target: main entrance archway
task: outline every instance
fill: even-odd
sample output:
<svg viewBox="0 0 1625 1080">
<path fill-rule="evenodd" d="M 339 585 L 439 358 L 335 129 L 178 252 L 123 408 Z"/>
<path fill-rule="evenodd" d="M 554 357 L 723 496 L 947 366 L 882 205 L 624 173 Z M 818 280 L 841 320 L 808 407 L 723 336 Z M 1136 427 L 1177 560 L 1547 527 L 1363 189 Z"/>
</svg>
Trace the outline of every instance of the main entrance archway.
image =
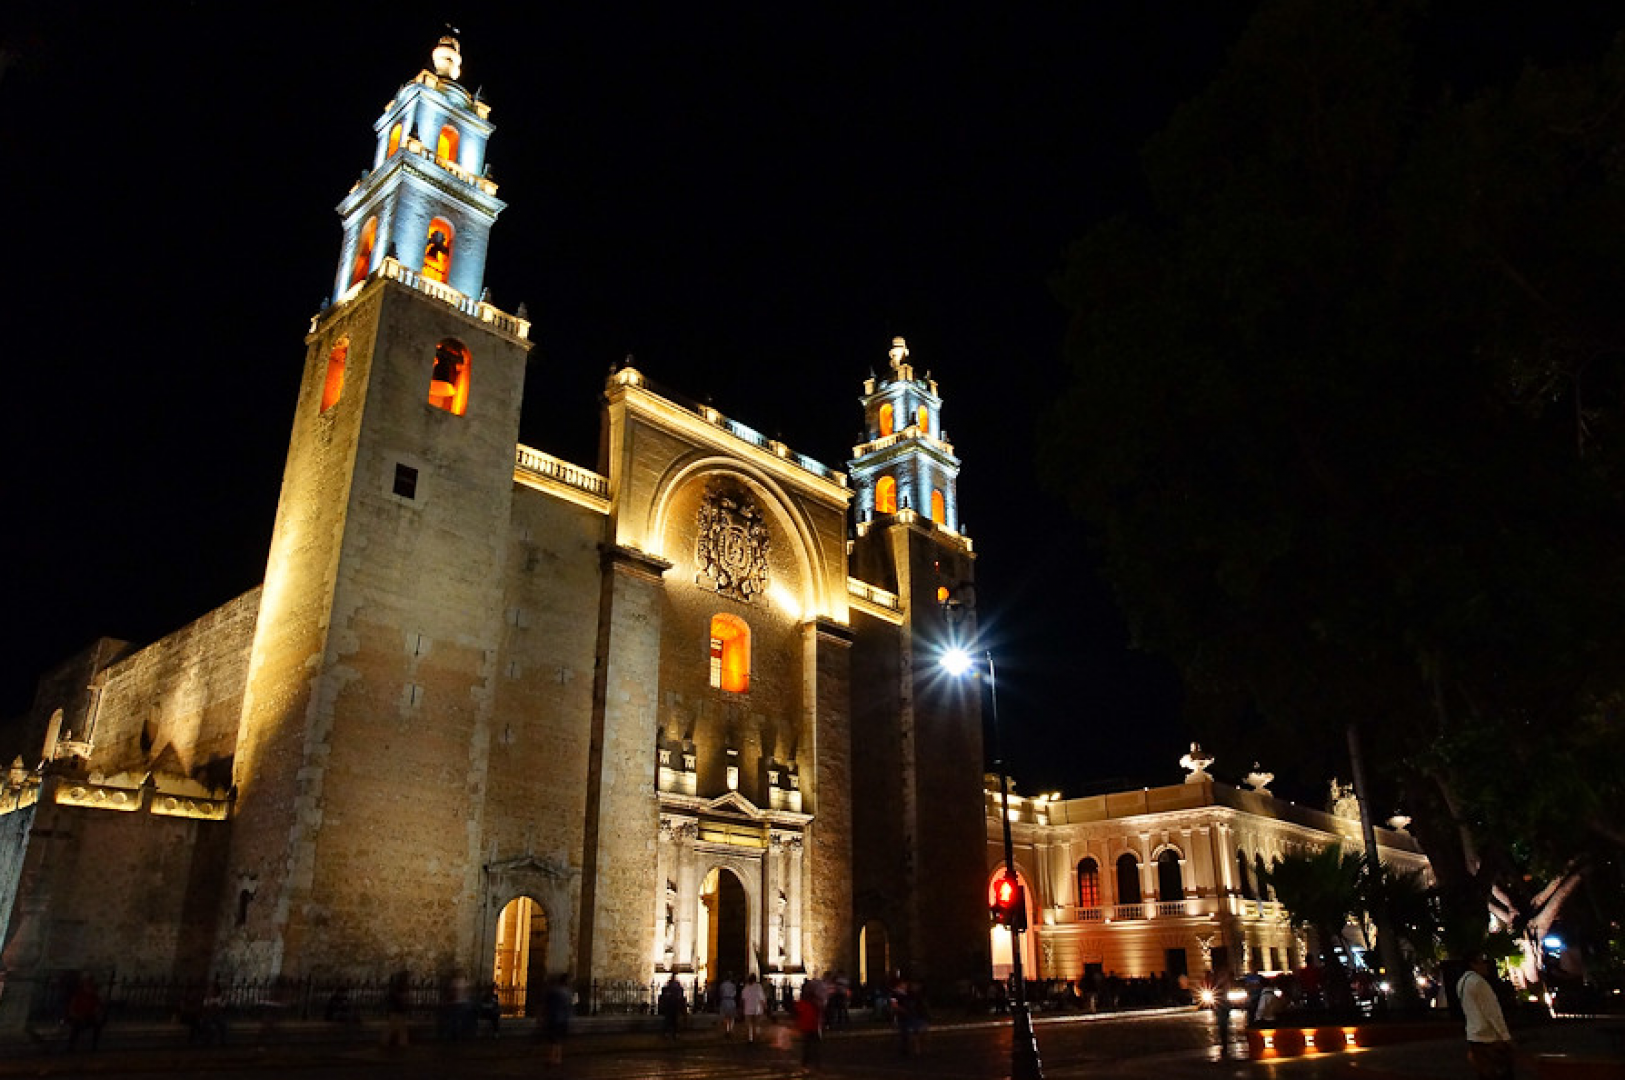
<svg viewBox="0 0 1625 1080">
<path fill-rule="evenodd" d="M 714 867 L 706 876 L 701 888 L 696 955 L 698 979 L 707 984 L 720 981 L 725 975 L 730 975 L 738 983 L 751 968 L 749 960 L 748 901 L 743 884 L 732 871 Z"/>
<path fill-rule="evenodd" d="M 526 994 L 529 987 L 541 987 L 545 982 L 548 939 L 548 922 L 542 906 L 529 896 L 521 896 L 511 901 L 503 908 L 498 920 L 492 977 L 504 1015 L 534 1015 L 539 996 L 532 1001 Z"/>
</svg>

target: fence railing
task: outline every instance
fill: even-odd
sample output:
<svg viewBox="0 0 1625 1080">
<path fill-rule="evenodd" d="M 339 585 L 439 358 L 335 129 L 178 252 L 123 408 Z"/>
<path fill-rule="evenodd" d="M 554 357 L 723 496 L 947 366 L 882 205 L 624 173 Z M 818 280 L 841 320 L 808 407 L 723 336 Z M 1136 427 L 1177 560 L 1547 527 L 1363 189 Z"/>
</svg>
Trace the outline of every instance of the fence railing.
<svg viewBox="0 0 1625 1080">
<path fill-rule="evenodd" d="M 56 971 L 35 984 L 29 1012 L 30 1023 L 53 1023 L 64 1018 L 68 1000 L 88 974 L 110 1020 L 191 1023 L 202 1014 L 206 1001 L 226 1013 L 265 1019 L 356 1021 L 384 1019 L 389 1009 L 390 979 L 348 980 L 318 977 L 205 981 L 123 975 L 116 971 Z M 653 1015 L 662 982 L 595 980 L 573 987 L 580 1015 Z M 445 979 L 409 979 L 404 994 L 410 1013 L 422 1017 L 434 1015 L 457 1002 Z M 502 1016 L 525 1016 L 530 995 L 525 987 L 498 988 L 495 993 Z M 794 993 L 793 981 L 800 977 L 771 975 L 763 980 L 771 1005 L 787 1009 Z M 684 987 L 689 1009 L 698 1012 L 713 1006 L 708 985 L 696 982 Z"/>
</svg>

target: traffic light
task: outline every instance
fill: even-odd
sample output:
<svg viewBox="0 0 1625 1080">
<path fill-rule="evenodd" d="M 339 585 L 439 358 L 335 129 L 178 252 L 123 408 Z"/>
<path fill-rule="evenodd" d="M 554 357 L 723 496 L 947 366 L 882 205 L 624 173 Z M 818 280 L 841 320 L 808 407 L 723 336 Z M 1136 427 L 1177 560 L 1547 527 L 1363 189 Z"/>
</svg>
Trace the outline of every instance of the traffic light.
<svg viewBox="0 0 1625 1080">
<path fill-rule="evenodd" d="M 1024 890 L 1015 876 L 1007 873 L 994 884 L 990 914 L 994 924 L 1008 927 L 1014 931 L 1025 931 L 1026 925 Z"/>
</svg>

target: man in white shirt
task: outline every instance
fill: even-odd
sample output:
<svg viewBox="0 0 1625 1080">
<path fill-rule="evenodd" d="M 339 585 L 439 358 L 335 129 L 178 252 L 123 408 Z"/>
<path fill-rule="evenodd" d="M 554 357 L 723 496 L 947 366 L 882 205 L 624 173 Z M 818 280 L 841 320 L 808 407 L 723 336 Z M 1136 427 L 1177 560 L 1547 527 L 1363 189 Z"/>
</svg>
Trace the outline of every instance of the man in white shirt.
<svg viewBox="0 0 1625 1080">
<path fill-rule="evenodd" d="M 1513 1070 L 1513 1043 L 1498 1000 L 1488 977 L 1490 963 L 1480 951 L 1469 956 L 1469 969 L 1458 981 L 1456 991 L 1463 1008 L 1469 1060 L 1481 1080 L 1509 1080 Z"/>
</svg>

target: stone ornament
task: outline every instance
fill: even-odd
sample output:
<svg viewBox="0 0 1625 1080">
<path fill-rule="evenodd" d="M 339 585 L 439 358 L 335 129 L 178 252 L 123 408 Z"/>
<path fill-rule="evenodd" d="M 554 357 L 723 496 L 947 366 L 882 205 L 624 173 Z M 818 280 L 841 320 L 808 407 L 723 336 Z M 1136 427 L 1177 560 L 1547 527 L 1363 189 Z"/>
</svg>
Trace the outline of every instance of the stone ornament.
<svg viewBox="0 0 1625 1080">
<path fill-rule="evenodd" d="M 735 485 L 713 484 L 707 488 L 697 515 L 696 584 L 708 586 L 722 596 L 748 603 L 767 590 L 769 574 L 768 557 L 770 538 L 763 516 L 753 500 Z"/>
<path fill-rule="evenodd" d="M 1203 783 L 1212 779 L 1207 770 L 1213 763 L 1215 759 L 1213 755 L 1203 750 L 1198 743 L 1192 742 L 1188 753 L 1182 756 L 1179 762 L 1180 766 L 1188 771 L 1185 783 Z"/>
</svg>

